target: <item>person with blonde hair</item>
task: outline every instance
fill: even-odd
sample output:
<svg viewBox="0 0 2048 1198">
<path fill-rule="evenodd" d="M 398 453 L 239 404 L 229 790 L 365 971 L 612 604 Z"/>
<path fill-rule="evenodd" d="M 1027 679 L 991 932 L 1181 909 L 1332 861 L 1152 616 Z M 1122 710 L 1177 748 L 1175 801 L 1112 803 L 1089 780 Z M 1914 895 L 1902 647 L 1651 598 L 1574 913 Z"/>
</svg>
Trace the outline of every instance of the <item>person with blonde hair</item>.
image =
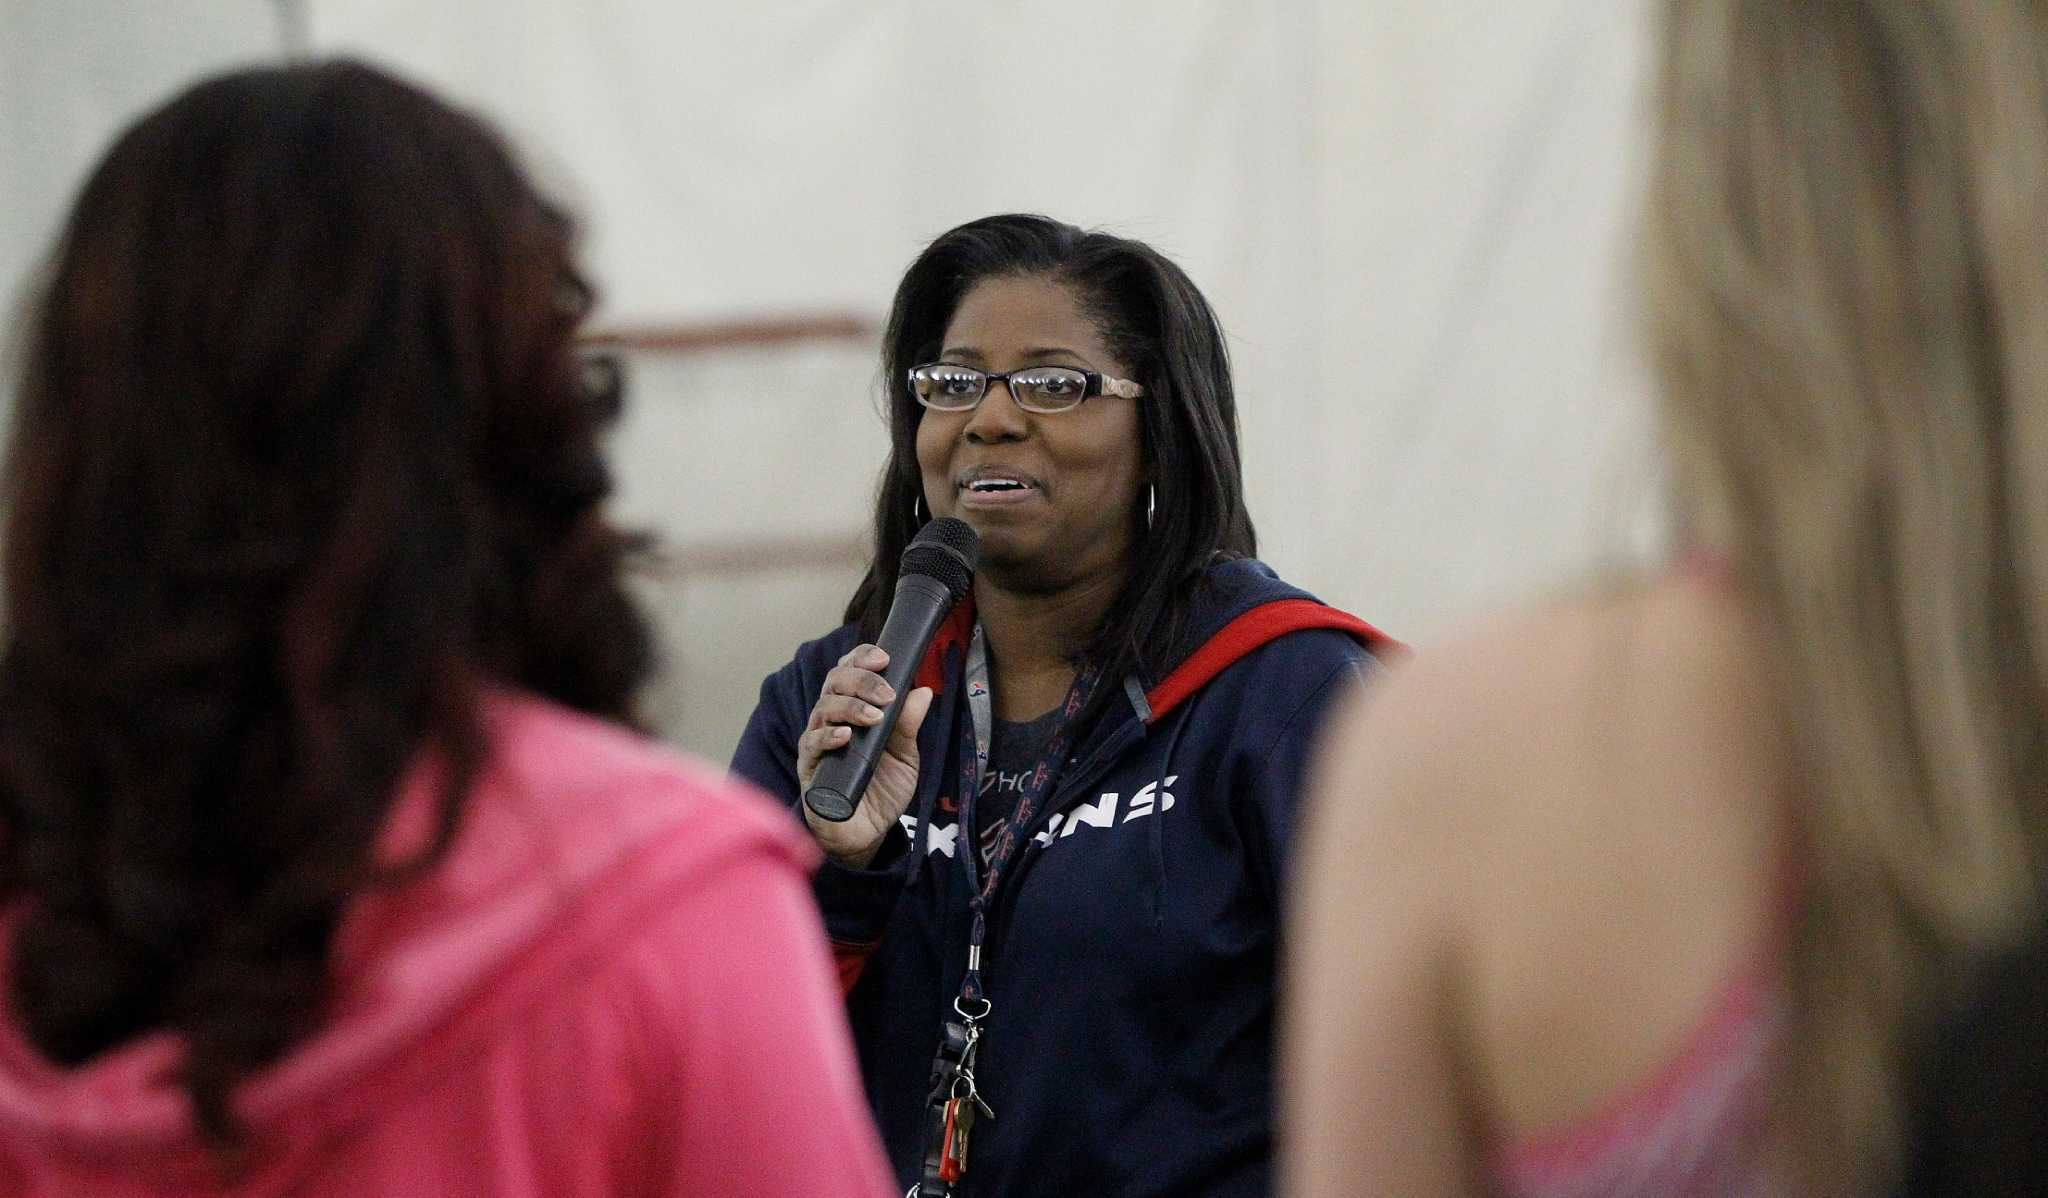
<svg viewBox="0 0 2048 1198">
<path fill-rule="evenodd" d="M 1644 303 L 1681 552 L 1652 577 L 1509 616 L 1426 653 L 1341 719 L 1323 758 L 1293 927 L 1286 1009 L 1284 1192 L 1313 1198 L 1341 1194 L 1649 1195 L 1888 1192 L 1902 1174 L 1908 1085 L 1963 981 L 2036 922 L 2048 722 L 2048 115 L 2048 9 L 2014 0 L 1670 0 L 1664 12 L 1654 163 L 1646 203 Z"/>
</svg>

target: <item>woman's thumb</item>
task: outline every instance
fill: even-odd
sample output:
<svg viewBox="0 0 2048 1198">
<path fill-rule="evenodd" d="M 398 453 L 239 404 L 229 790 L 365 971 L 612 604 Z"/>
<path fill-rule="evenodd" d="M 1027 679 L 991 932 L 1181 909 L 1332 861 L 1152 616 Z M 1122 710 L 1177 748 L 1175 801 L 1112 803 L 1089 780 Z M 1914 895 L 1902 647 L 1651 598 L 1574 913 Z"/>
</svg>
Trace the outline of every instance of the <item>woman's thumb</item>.
<svg viewBox="0 0 2048 1198">
<path fill-rule="evenodd" d="M 914 751 L 916 738 L 933 701 L 934 691 L 929 687 L 919 687 L 910 692 L 904 699 L 897 722 L 891 736 L 888 750 L 902 755 L 910 751 Z"/>
</svg>

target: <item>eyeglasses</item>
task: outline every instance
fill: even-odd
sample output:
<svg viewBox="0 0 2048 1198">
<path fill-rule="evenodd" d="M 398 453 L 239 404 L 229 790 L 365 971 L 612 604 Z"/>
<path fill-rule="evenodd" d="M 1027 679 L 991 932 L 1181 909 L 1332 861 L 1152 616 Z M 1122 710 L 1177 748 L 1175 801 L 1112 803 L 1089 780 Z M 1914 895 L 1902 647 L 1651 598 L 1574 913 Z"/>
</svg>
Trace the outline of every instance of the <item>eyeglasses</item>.
<svg viewBox="0 0 2048 1198">
<path fill-rule="evenodd" d="M 924 407 L 945 411 L 970 411 L 979 405 L 993 382 L 1005 382 L 1015 403 L 1024 410 L 1045 415 L 1073 409 L 1089 398 L 1105 394 L 1133 400 L 1146 394 L 1142 384 L 1110 377 L 1098 372 L 1067 367 L 1033 367 L 1005 373 L 991 373 L 959 365 L 937 363 L 913 368 L 907 373 L 911 393 Z"/>
</svg>

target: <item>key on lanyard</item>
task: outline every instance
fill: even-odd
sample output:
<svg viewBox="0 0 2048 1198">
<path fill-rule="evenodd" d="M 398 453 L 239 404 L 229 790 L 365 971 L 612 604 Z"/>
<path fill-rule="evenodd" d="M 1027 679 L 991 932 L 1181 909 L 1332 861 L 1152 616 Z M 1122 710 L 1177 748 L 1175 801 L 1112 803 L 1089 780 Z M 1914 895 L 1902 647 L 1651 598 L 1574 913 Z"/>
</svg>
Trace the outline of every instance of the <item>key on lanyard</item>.
<svg viewBox="0 0 2048 1198">
<path fill-rule="evenodd" d="M 941 1045 L 934 1057 L 926 1129 L 925 1181 L 910 1192 L 917 1198 L 946 1198 L 965 1174 L 972 1128 L 979 1117 L 994 1120 L 994 1112 L 979 1093 L 974 1071 L 982 1031 L 978 1022 L 987 1014 L 986 1005 L 978 1016 L 968 1016 L 963 1009 L 961 1022 L 947 1021 Z"/>
<path fill-rule="evenodd" d="M 960 1180 L 966 1169 L 969 1138 L 976 1114 L 976 1107 L 973 1101 L 962 1097 L 954 1097 L 945 1104 L 945 1119 L 938 1173 L 941 1180 L 951 1183 Z"/>
<path fill-rule="evenodd" d="M 994 1114 L 979 1093 L 973 1070 L 974 1057 L 978 1049 L 979 1030 L 971 1034 L 968 1047 L 957 1069 L 950 1097 L 945 1105 L 945 1122 L 939 1171 L 940 1179 L 949 1182 L 957 1181 L 965 1174 L 970 1133 L 978 1114 L 993 1120 Z"/>
</svg>

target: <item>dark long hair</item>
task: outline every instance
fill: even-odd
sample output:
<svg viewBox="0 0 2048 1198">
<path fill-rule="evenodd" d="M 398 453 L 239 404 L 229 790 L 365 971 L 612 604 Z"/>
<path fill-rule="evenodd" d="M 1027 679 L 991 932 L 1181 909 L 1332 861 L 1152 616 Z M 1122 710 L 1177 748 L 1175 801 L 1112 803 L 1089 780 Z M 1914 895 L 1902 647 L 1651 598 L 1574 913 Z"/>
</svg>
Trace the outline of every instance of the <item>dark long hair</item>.
<svg viewBox="0 0 2048 1198">
<path fill-rule="evenodd" d="M 1144 243 L 1031 215 L 998 215 L 963 224 L 938 238 L 912 264 L 897 289 L 883 343 L 883 384 L 892 442 L 876 500 L 873 561 L 844 617 L 871 639 L 879 632 L 893 596 L 900 555 L 920 525 L 915 503 L 923 491 L 914 445 L 922 410 L 904 384 L 907 370 L 932 359 L 961 299 L 980 280 L 1013 276 L 1048 277 L 1076 289 L 1109 346 L 1147 389 L 1139 404 L 1144 474 L 1156 498 L 1152 527 L 1138 540 L 1123 592 L 1083 651 L 1083 658 L 1101 668 L 1111 685 L 1097 689 L 1098 697 L 1115 696 L 1119 679 L 1135 673 L 1150 683 L 1184 651 L 1190 602 L 1205 567 L 1217 560 L 1255 555 L 1257 538 L 1244 503 L 1236 412 L 1227 349 L 1218 319 L 1198 289 L 1179 267 Z M 1143 509 L 1131 517 L 1143 525 Z"/>
<path fill-rule="evenodd" d="M 599 513 L 611 484 L 595 439 L 618 401 L 576 358 L 571 340 L 590 298 L 571 261 L 571 222 L 534 189 L 481 122 L 361 64 L 241 71 L 194 86 L 121 136 L 78 199 L 30 322 L 6 528 L 7 635 L 0 671 L 0 895 L 19 906 L 11 994 L 31 1041 L 57 1062 L 78 1063 L 152 1028 L 181 1032 L 190 1046 L 185 1078 L 202 1130 L 224 1147 L 235 1138 L 231 1089 L 317 1025 L 328 990 L 328 946 L 347 899 L 430 865 L 453 836 L 484 746 L 476 709 L 482 687 L 513 684 L 622 722 L 650 665 L 650 641 L 619 580 L 636 544 Z M 430 746 L 449 764 L 434 843 L 413 862 L 377 863 L 373 843 L 408 764 Z"/>
</svg>

